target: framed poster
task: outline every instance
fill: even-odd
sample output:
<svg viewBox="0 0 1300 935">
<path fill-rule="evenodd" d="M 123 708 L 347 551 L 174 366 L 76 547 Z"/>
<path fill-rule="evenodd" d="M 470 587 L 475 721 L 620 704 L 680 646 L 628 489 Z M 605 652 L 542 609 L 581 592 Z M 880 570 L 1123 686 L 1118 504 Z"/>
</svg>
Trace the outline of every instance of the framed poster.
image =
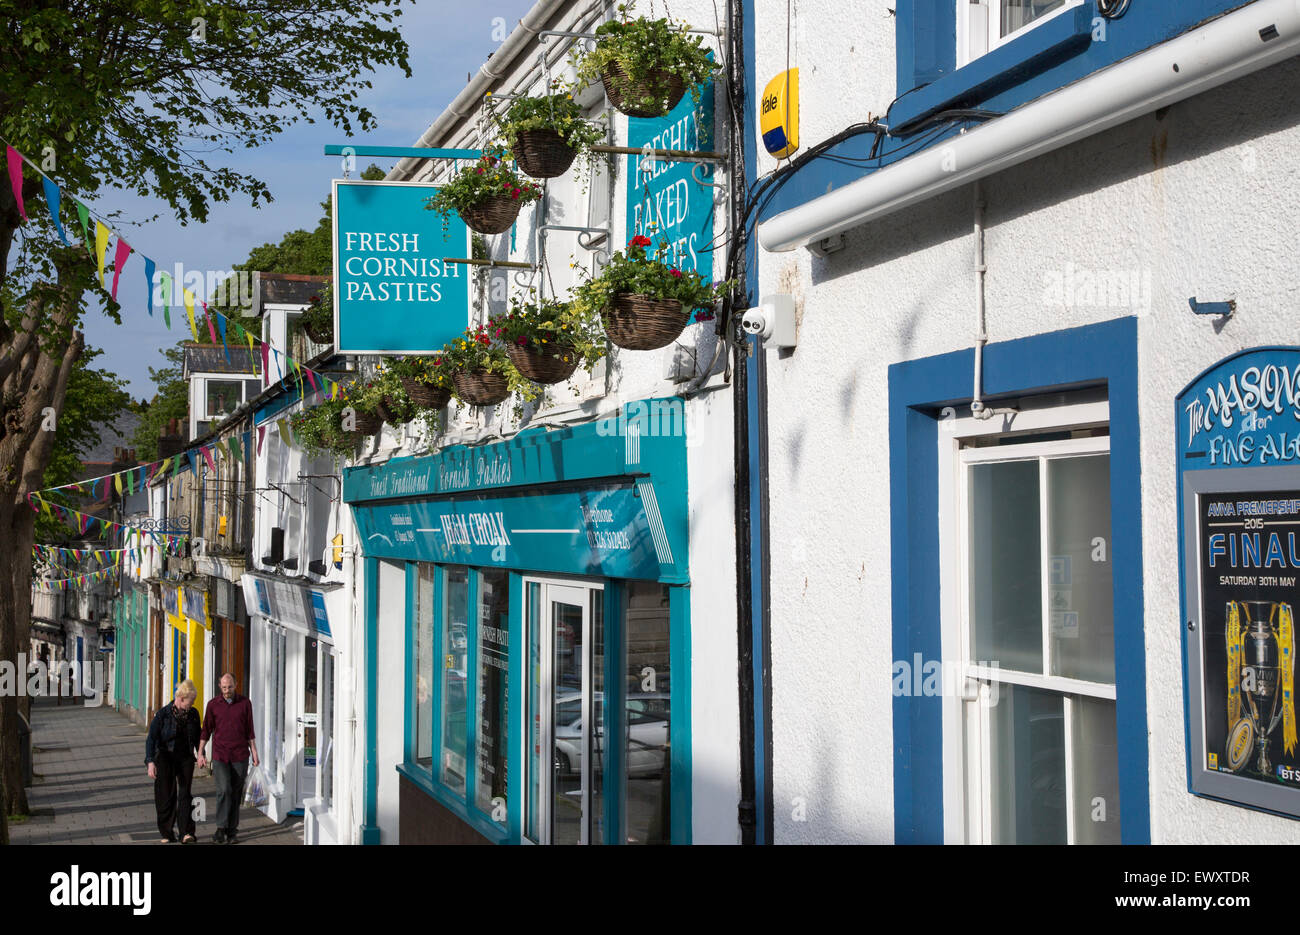
<svg viewBox="0 0 1300 935">
<path fill-rule="evenodd" d="M 1297 740 L 1295 611 L 1300 607 L 1300 348 L 1265 348 L 1234 355 L 1200 376 L 1178 398 L 1178 451 L 1189 784 L 1190 792 L 1300 818 L 1300 744 Z"/>
</svg>

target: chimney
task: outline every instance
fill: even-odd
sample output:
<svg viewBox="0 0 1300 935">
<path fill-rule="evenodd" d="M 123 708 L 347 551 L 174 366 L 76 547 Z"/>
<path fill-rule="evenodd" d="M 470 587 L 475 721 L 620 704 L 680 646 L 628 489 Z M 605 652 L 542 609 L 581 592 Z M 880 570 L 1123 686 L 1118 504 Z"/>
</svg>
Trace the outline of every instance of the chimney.
<svg viewBox="0 0 1300 935">
<path fill-rule="evenodd" d="M 183 450 L 185 441 L 181 434 L 177 418 L 169 419 L 166 426 L 160 431 L 158 448 L 159 458 L 165 458 L 171 457 Z"/>
</svg>

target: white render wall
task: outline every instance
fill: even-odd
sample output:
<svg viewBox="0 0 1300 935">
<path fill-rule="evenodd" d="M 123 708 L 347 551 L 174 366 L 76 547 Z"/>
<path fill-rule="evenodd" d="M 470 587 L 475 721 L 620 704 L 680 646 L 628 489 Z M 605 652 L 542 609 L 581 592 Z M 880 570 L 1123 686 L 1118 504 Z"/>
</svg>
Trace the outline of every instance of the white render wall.
<svg viewBox="0 0 1300 935">
<path fill-rule="evenodd" d="M 1292 821 L 1191 796 L 1186 787 L 1174 454 L 1173 397 L 1204 368 L 1245 347 L 1296 343 L 1294 243 L 1300 223 L 1295 100 L 1300 64 L 1293 60 L 985 180 L 988 335 L 995 342 L 1138 315 L 1147 701 L 1152 841 L 1159 843 L 1294 842 Z M 775 819 L 777 842 L 893 840 L 891 585 L 887 367 L 894 363 L 974 346 L 973 193 L 969 186 L 849 233 L 846 250 L 821 260 L 806 250 L 760 256 L 762 292 L 794 292 L 800 303 L 799 347 L 786 360 L 768 352 L 769 382 Z M 791 41 L 806 52 L 801 71 L 804 147 L 888 105 L 894 89 L 894 20 L 865 10 L 862 23 L 845 23 L 842 3 L 801 2 Z M 1073 271 L 1134 272 L 1151 297 L 1123 307 L 1057 303 L 1044 293 L 1052 278 L 1068 276 Z M 785 3 L 758 3 L 758 86 L 785 67 Z M 1220 333 L 1187 306 L 1192 296 L 1202 301 L 1238 300 L 1238 314 Z M 805 821 L 795 820 L 796 798 L 806 802 Z"/>
<path fill-rule="evenodd" d="M 722 375 L 726 352 L 718 355 L 705 388 L 686 401 L 690 530 L 692 694 L 693 840 L 697 843 L 739 843 L 739 732 L 732 423 L 732 394 Z M 552 388 L 539 410 L 521 422 L 512 415 L 510 402 L 488 409 L 451 407 L 450 424 L 435 446 L 506 438 L 533 424 L 572 424 L 616 414 L 626 401 L 673 396 L 687 386 L 664 378 L 674 350 L 672 346 L 652 352 L 614 351 L 587 383 L 581 369 L 575 376 L 581 396 L 564 386 Z M 545 241 L 550 271 L 545 291 L 563 294 L 578 280 L 570 262 L 591 269 L 591 253 L 580 248 L 573 233 L 552 232 Z M 568 175 L 547 182 L 551 206 L 547 222 L 577 226 L 588 223 L 587 196 L 573 178 L 584 163 L 580 158 Z M 509 251 L 510 233 L 486 237 L 492 258 L 536 262 L 533 235 L 535 205 L 520 213 L 514 252 Z M 616 155 L 609 250 L 622 249 L 632 235 L 627 224 L 625 183 L 629 157 Z M 427 451 L 429 439 L 396 433 L 386 426 L 380 441 L 366 448 L 358 464 Z M 694 349 L 697 373 L 702 373 L 716 350 L 713 321 L 689 326 L 677 343 Z M 703 29 L 715 26 L 713 0 L 690 0 L 672 4 L 672 16 Z M 452 133 L 430 145 L 478 149 L 487 141 L 477 134 L 478 115 L 472 115 Z M 512 66 L 498 88 L 509 90 L 535 67 L 540 46 L 535 44 Z M 573 4 L 553 28 L 591 31 L 600 21 L 575 16 L 593 4 Z M 715 148 L 724 149 L 727 138 L 726 105 L 720 82 L 715 104 Z M 440 180 L 450 165 L 424 163 L 411 180 Z M 627 140 L 627 118 L 611 110 L 617 146 Z M 726 204 L 716 206 L 715 229 L 721 231 L 727 220 Z M 722 278 L 723 251 L 715 252 L 715 278 Z M 540 81 L 519 93 L 545 94 Z M 511 297 L 523 293 L 511 270 Z M 489 315 L 506 310 L 504 302 L 491 302 Z M 392 647 L 381 644 L 381 660 Z M 717 50 L 716 39 L 706 38 L 706 44 Z M 722 168 L 714 179 L 727 179 Z M 440 220 L 430 213 L 431 228 Z"/>
</svg>

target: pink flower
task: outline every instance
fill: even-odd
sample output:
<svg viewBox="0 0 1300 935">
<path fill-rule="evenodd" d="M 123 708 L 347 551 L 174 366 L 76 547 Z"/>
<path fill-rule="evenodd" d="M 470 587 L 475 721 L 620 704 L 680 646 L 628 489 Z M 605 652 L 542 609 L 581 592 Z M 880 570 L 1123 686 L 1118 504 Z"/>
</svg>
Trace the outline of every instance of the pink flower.
<svg viewBox="0 0 1300 935">
<path fill-rule="evenodd" d="M 680 279 L 682 276 L 682 272 L 676 268 L 670 270 L 671 275 L 675 278 Z"/>
<path fill-rule="evenodd" d="M 522 337 L 517 338 L 515 343 L 519 346 L 523 346 L 527 343 L 526 338 Z"/>
</svg>

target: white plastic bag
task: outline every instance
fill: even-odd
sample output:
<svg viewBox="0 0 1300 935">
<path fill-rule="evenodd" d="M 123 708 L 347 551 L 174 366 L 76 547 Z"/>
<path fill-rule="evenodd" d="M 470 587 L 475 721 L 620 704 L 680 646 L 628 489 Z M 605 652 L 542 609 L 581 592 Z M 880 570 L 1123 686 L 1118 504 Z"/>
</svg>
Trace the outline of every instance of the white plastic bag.
<svg viewBox="0 0 1300 935">
<path fill-rule="evenodd" d="M 265 776 L 260 765 L 252 767 L 248 775 L 245 785 L 244 803 L 255 807 L 263 807 L 267 802 L 267 785 Z"/>
</svg>

